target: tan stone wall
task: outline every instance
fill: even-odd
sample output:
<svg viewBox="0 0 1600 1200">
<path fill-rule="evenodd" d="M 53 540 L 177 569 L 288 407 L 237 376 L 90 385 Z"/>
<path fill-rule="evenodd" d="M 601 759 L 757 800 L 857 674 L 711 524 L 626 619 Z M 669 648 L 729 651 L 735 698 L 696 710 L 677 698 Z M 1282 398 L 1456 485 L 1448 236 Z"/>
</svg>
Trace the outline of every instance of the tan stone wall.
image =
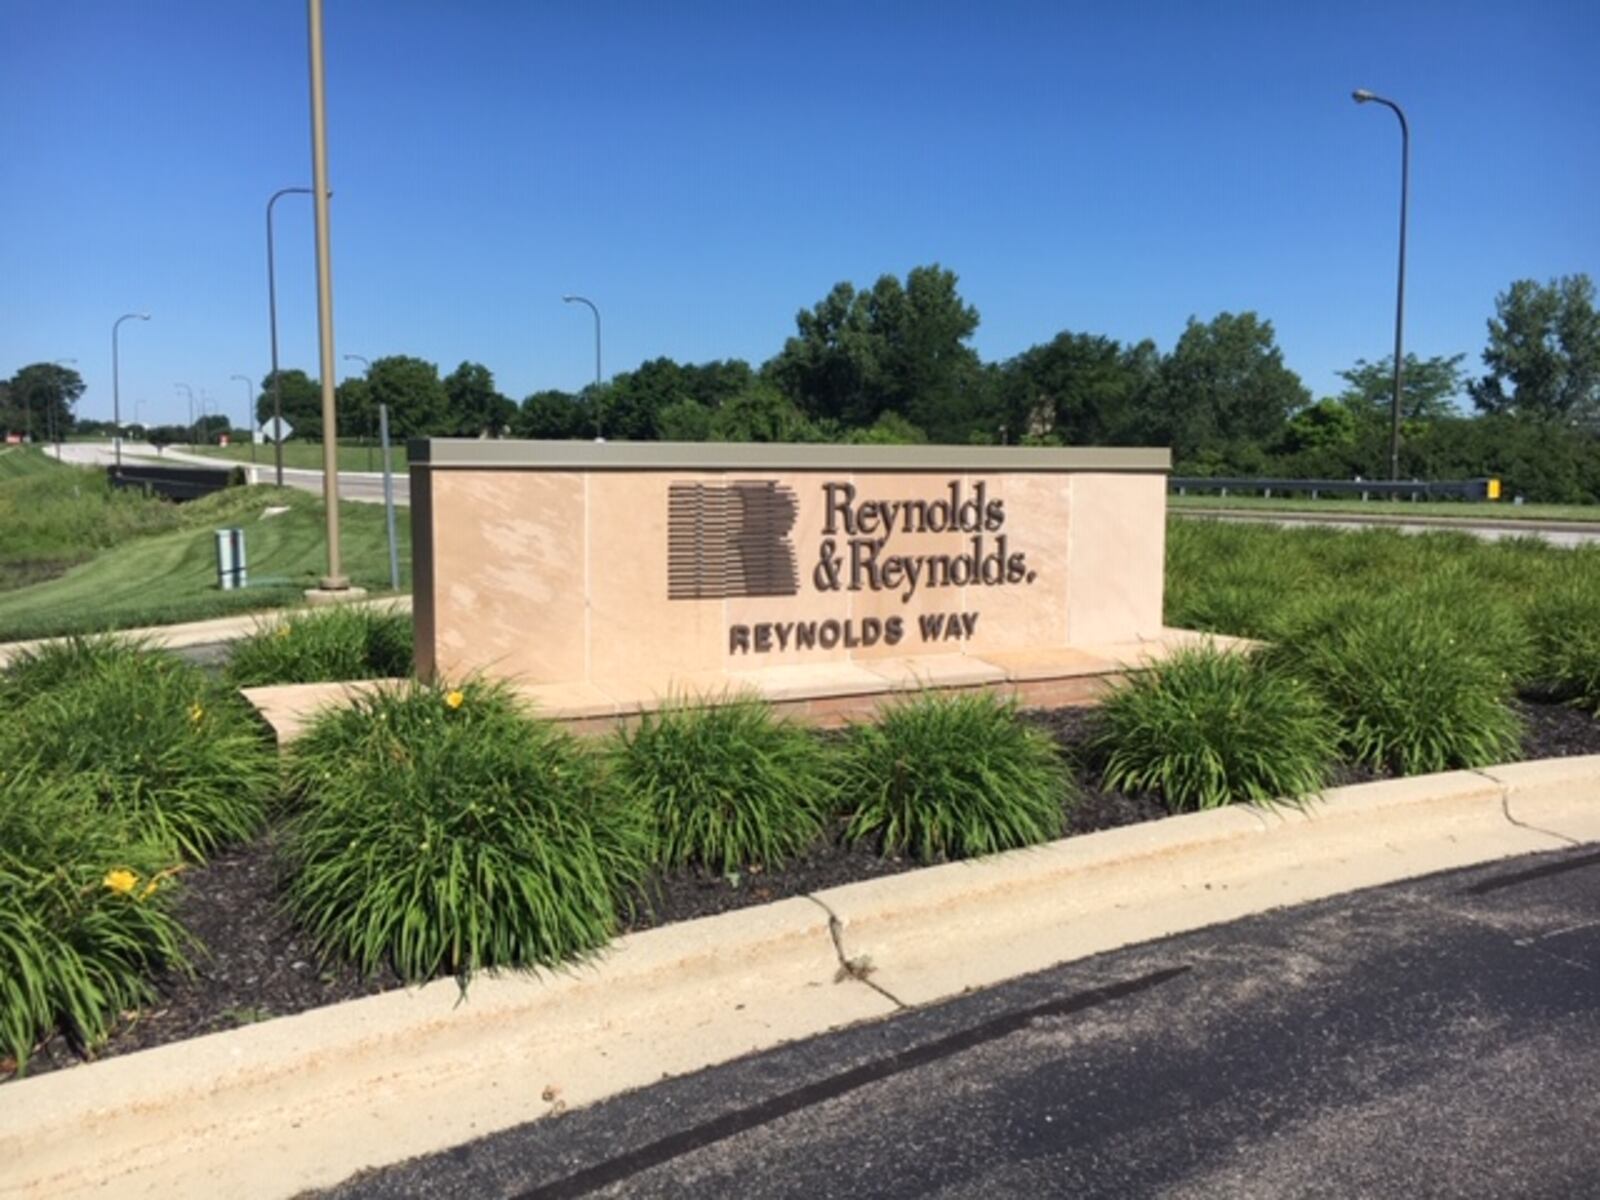
<svg viewBox="0 0 1600 1200">
<path fill-rule="evenodd" d="M 1094 644 L 1133 642 L 1160 635 L 1165 499 L 1163 471 L 950 469 L 599 469 L 431 463 L 412 468 L 417 569 L 418 668 L 452 677 L 479 671 L 531 683 L 627 683 L 640 692 L 713 690 L 727 672 L 848 662 L 892 664 L 934 655 L 1006 656 Z M 795 595 L 686 599 L 669 597 L 669 499 L 673 486 L 771 484 L 793 496 L 794 520 L 785 537 L 794 554 Z M 831 621 L 850 631 L 833 647 L 796 645 L 799 624 Z M 890 557 L 921 564 L 916 585 L 878 586 Z M 954 487 L 969 529 L 937 532 L 939 501 L 948 507 Z M 973 559 L 976 538 L 978 567 L 992 582 L 932 586 L 969 569 L 954 562 Z M 829 539 L 840 566 L 837 591 L 822 564 Z M 882 520 L 892 511 L 897 524 L 875 552 L 868 543 L 883 537 Z M 852 539 L 844 516 L 845 500 L 860 523 Z M 865 513 L 867 502 L 911 506 Z M 886 630 L 897 619 L 902 637 L 891 646 Z"/>
</svg>

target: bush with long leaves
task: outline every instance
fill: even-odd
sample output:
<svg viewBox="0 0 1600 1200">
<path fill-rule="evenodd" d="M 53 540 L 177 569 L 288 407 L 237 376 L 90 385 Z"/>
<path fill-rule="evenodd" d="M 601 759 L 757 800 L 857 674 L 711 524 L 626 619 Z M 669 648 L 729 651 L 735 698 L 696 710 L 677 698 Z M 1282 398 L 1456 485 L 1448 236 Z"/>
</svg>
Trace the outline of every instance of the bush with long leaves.
<svg viewBox="0 0 1600 1200">
<path fill-rule="evenodd" d="M 95 814 L 92 801 L 70 783 L 41 781 L 32 776 L 11 776 L 0 789 L 0 1053 L 22 1073 L 37 1042 L 59 1029 L 82 1049 L 92 1051 L 109 1033 L 119 1013 L 152 998 L 151 976 L 159 970 L 185 970 L 188 940 L 170 911 L 178 864 L 168 849 L 150 842 L 126 841 L 117 827 Z"/>
<path fill-rule="evenodd" d="M 1252 657 L 1201 647 L 1182 651 L 1166 662 L 1137 675 L 1102 701 L 1095 750 L 1104 759 L 1103 782 L 1116 789 L 1157 794 L 1171 812 L 1213 808 L 1240 801 L 1261 802 L 1298 797 L 1320 789 L 1337 751 L 1337 736 L 1330 714 L 1308 686 Z"/>
<path fill-rule="evenodd" d="M 851 840 L 877 842 L 885 853 L 908 851 L 923 861 L 971 857 L 1042 842 L 1060 835 L 1072 796 L 1070 779 L 1056 744 L 1047 734 L 1021 720 L 1013 704 L 984 692 L 969 694 L 925 694 L 887 705 L 875 723 L 852 725 L 838 754 L 839 799 L 852 812 L 845 835 Z"/>
<path fill-rule="evenodd" d="M 722 873 L 750 865 L 776 866 L 804 851 L 820 835 L 833 804 L 826 752 L 815 735 L 774 716 L 770 705 L 756 698 L 742 697 L 696 706 L 680 701 L 643 717 L 635 730 L 618 733 L 611 743 L 612 777 L 628 798 L 649 814 L 656 836 L 658 858 L 667 865 L 694 864 Z"/>
<path fill-rule="evenodd" d="M 596 756 L 554 724 L 534 719 L 506 686 L 475 682 L 453 687 L 411 683 L 377 688 L 351 705 L 324 713 L 292 747 L 289 778 L 297 806 L 283 844 L 289 907 L 320 948 L 371 973 L 387 962 L 409 982 L 453 974 L 464 982 L 479 969 L 554 966 L 600 948 L 616 929 L 619 908 L 649 870 L 651 836 L 639 810 L 607 793 Z"/>
<path fill-rule="evenodd" d="M 240 687 L 409 676 L 413 663 L 412 628 L 410 615 L 363 607 L 340 606 L 282 617 L 264 623 L 250 635 L 231 644 L 226 672 L 229 681 Z"/>
<path fill-rule="evenodd" d="M 10 717 L 0 728 L 0 771 L 31 773 L 42 780 L 70 781 L 106 819 L 123 827 L 130 839 L 162 841 L 191 859 L 201 860 L 218 847 L 247 838 L 258 830 L 278 789 L 277 757 L 269 736 L 243 700 L 198 669 L 162 651 L 101 641 L 85 641 L 45 650 L 7 670 Z M 58 668 L 53 684 L 46 668 Z"/>
</svg>

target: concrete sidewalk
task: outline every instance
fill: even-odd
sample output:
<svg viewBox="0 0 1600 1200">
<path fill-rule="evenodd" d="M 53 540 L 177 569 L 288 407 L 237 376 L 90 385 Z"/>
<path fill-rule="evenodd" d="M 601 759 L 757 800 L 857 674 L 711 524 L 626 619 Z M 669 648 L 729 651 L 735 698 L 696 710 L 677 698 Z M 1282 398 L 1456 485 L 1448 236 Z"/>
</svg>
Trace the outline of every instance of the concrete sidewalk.
<svg viewBox="0 0 1600 1200">
<path fill-rule="evenodd" d="M 175 650 L 221 644 L 249 635 L 264 622 L 290 615 L 302 614 L 312 610 L 305 607 L 257 610 L 248 613 L 203 621 L 111 631 L 113 635 L 147 642 L 153 646 Z M 0 643 L 0 669 L 16 657 L 50 643 L 68 640 L 66 636 Z M 351 602 L 354 606 L 384 611 L 411 612 L 411 596 L 389 596 Z"/>
</svg>

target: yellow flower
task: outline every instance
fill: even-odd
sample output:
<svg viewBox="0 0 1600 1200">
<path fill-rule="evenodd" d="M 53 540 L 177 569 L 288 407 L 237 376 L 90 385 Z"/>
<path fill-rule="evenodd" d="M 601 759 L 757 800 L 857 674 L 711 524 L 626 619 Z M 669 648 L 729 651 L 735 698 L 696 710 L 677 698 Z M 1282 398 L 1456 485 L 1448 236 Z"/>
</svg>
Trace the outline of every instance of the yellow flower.
<svg viewBox="0 0 1600 1200">
<path fill-rule="evenodd" d="M 125 869 L 119 868 L 108 871 L 103 881 L 105 887 L 119 894 L 126 894 L 132 891 L 138 882 L 138 876 L 132 871 Z"/>
<path fill-rule="evenodd" d="M 460 708 L 464 702 L 465 696 L 463 692 L 459 690 L 452 690 L 445 696 L 444 701 L 447 707 L 453 710 Z"/>
<path fill-rule="evenodd" d="M 204 718 L 204 707 L 197 701 L 189 707 L 189 717 L 192 723 L 198 723 Z"/>
<path fill-rule="evenodd" d="M 288 638 L 291 634 L 291 628 L 287 625 L 282 625 L 275 632 L 275 638 L 282 639 Z"/>
</svg>

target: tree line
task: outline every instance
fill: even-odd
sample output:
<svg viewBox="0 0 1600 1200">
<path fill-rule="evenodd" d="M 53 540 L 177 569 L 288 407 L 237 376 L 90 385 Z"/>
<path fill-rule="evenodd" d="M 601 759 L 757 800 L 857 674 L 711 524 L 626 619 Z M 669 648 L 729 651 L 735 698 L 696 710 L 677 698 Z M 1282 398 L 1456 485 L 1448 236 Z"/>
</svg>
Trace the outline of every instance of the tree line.
<svg viewBox="0 0 1600 1200">
<path fill-rule="evenodd" d="M 934 263 L 860 289 L 844 281 L 796 317 L 796 330 L 775 355 L 759 367 L 738 359 L 688 365 L 660 357 L 578 392 L 543 390 L 516 402 L 500 393 L 487 366 L 467 361 L 443 377 L 434 363 L 402 354 L 374 360 L 366 374 L 338 384 L 339 437 L 375 437 L 379 403 L 388 405 L 392 437 L 465 436 L 570 439 L 1171 446 L 1180 473 L 1344 478 L 1386 475 L 1392 359 L 1358 360 L 1343 372 L 1340 394 L 1316 399 L 1285 363 L 1270 320 L 1248 311 L 1191 320 L 1166 354 L 1148 339 L 1129 345 L 1097 333 L 1066 331 L 1003 362 L 983 363 L 971 345 L 980 313 L 960 296 L 956 274 Z M 1404 366 L 1402 472 L 1420 477 L 1500 476 L 1532 500 L 1600 502 L 1600 320 L 1592 281 L 1581 274 L 1549 281 L 1517 280 L 1496 298 L 1478 376 L 1468 372 L 1465 353 L 1421 359 L 1408 353 Z M 48 405 L 70 426 L 75 372 L 35 363 L 0 388 L 0 423 L 13 425 L 18 399 Z M 293 368 L 278 373 L 281 410 L 300 438 L 321 440 L 320 385 Z M 273 415 L 270 375 L 255 400 L 258 421 Z"/>
</svg>

